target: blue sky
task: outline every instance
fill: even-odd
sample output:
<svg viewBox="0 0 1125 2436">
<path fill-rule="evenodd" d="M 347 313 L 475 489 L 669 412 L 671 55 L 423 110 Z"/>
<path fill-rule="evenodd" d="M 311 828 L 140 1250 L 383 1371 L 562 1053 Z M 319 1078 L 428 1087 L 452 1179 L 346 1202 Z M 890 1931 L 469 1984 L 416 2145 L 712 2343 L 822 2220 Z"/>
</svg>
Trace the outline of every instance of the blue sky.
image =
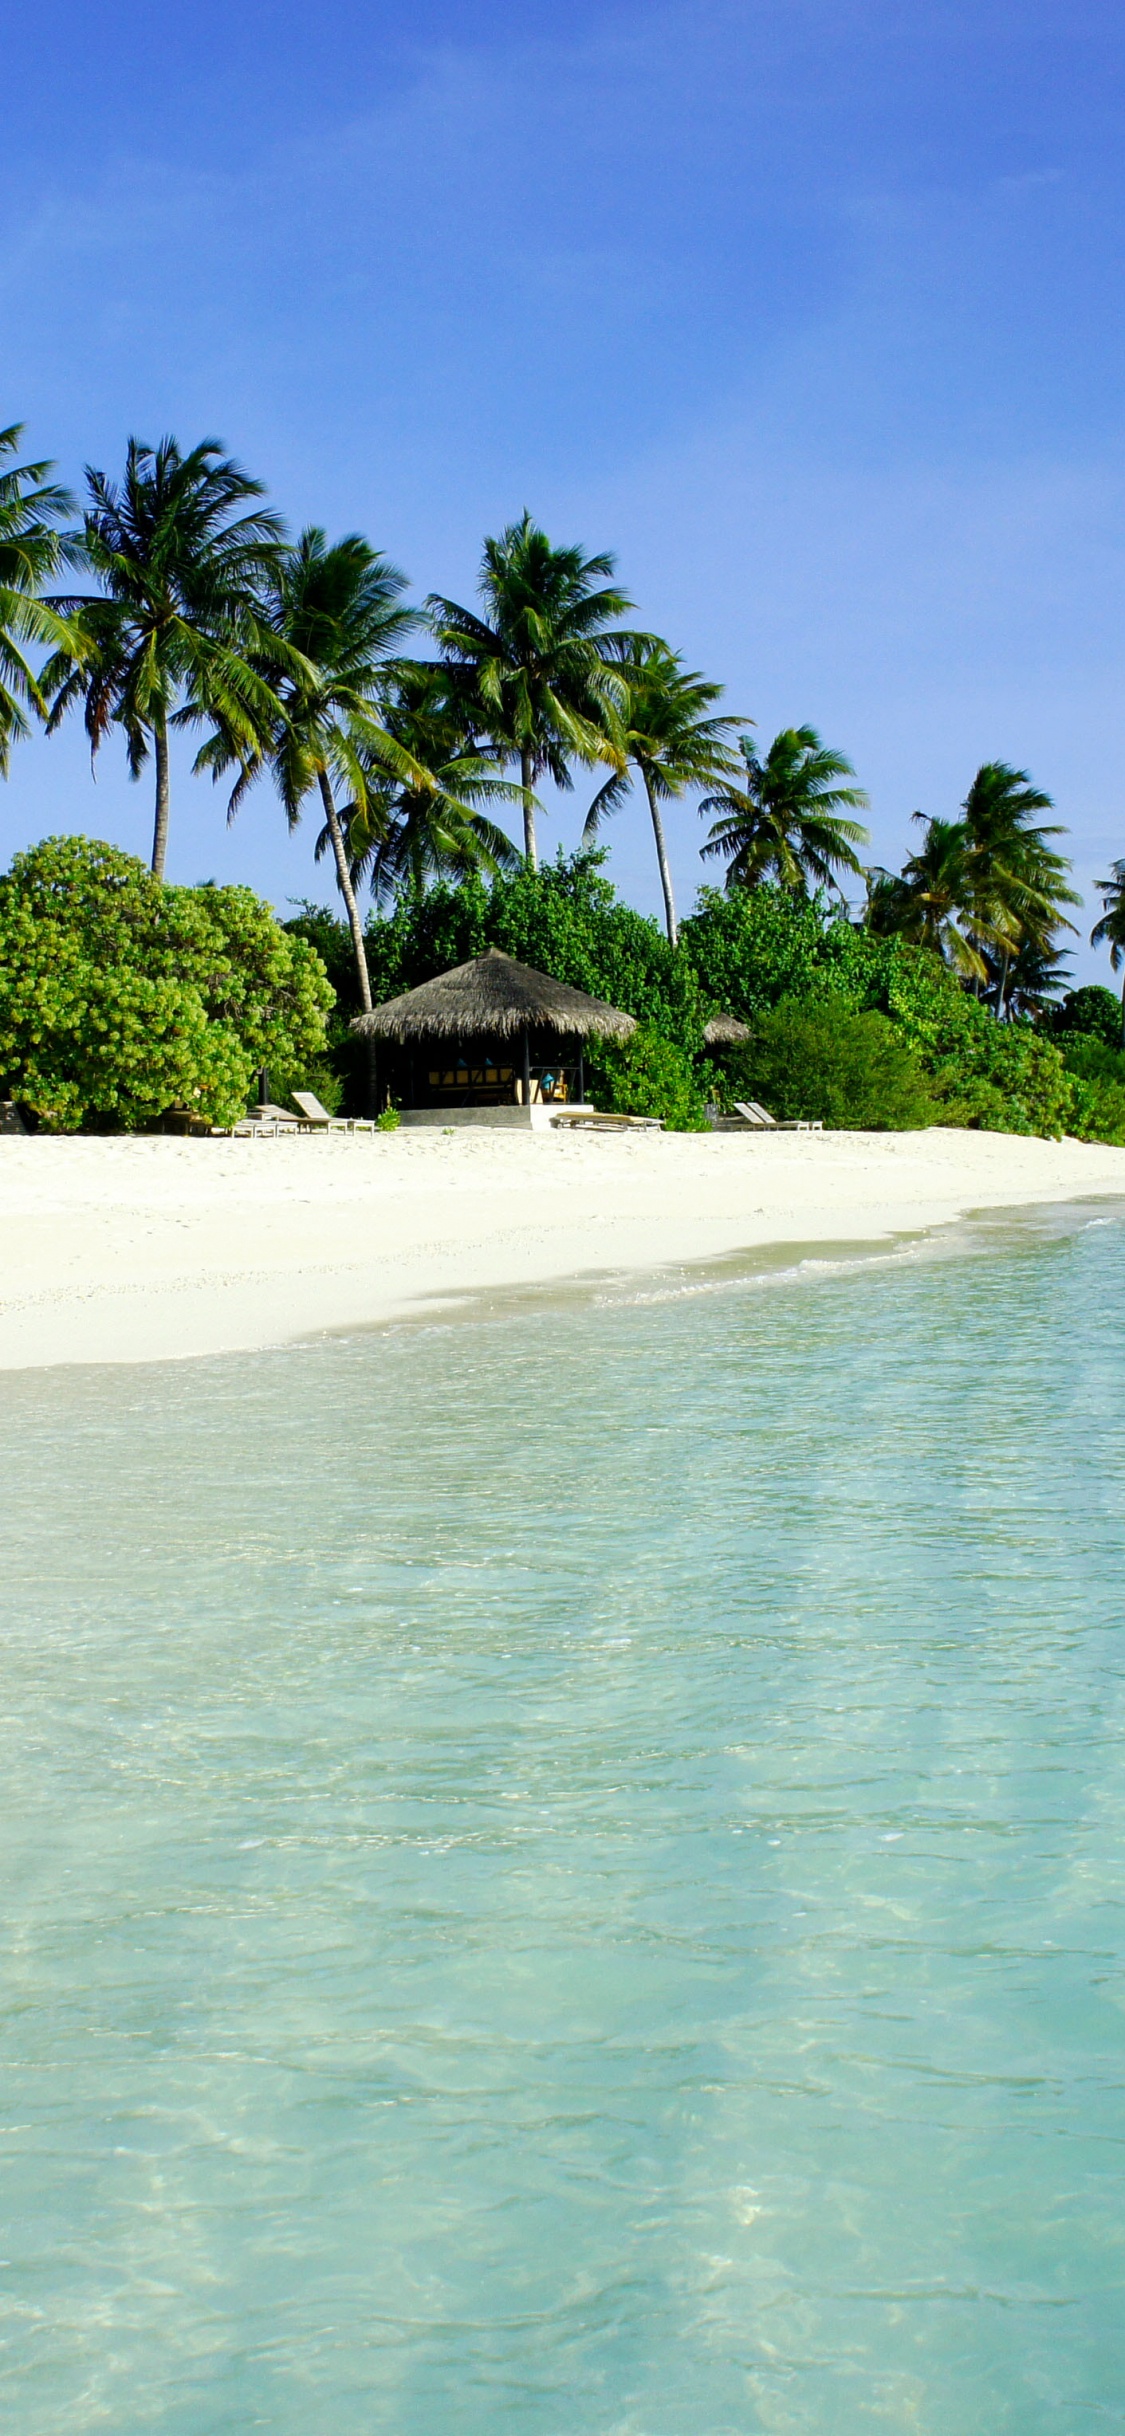
<svg viewBox="0 0 1125 2436">
<path fill-rule="evenodd" d="M 418 0 L 311 12 L 261 1 L 89 9 L 64 0 L 51 16 L 5 25 L 5 135 L 0 166 L 5 373 L 0 410 L 76 484 L 85 460 L 116 469 L 128 434 L 218 435 L 268 486 L 292 522 L 363 529 L 406 568 L 416 588 L 471 596 L 482 535 L 528 506 L 556 537 L 614 549 L 638 608 L 768 736 L 802 719 L 850 754 L 871 796 L 874 855 L 900 858 L 914 807 L 949 814 L 983 757 L 1012 759 L 1055 794 L 1084 886 L 1125 850 L 1125 721 L 1120 668 L 1125 532 L 1122 15 L 1105 5 L 704 0 L 548 7 L 535 0 Z M 21 748 L 0 801 L 0 854 L 51 828 L 80 828 L 146 850 L 150 800 L 107 746 L 95 787 L 78 726 L 51 745 Z M 289 841 L 268 791 L 252 796 L 228 834 L 219 796 L 183 772 L 174 793 L 170 876 L 248 879 L 276 900 L 331 891 L 312 863 L 313 822 Z M 657 908 L 649 840 L 638 804 L 612 829 L 613 875 L 638 904 Z M 674 814 L 676 880 L 686 905 L 702 876 L 696 813 Z M 545 843 L 575 842 L 585 806 L 586 784 L 545 823 Z"/>
</svg>

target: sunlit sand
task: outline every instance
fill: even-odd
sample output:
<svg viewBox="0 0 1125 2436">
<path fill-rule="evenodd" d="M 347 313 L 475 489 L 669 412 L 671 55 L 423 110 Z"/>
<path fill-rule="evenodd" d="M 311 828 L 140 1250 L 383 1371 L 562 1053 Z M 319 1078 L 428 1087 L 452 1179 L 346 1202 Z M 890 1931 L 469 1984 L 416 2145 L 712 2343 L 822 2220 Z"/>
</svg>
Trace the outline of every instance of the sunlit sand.
<svg viewBox="0 0 1125 2436">
<path fill-rule="evenodd" d="M 10 1140 L 0 1144 L 0 1366 L 179 1358 L 276 1343 L 314 1331 L 420 1314 L 454 1297 L 721 1257 L 772 1244 L 865 1241 L 953 1220 L 967 1211 L 1125 1193 L 1125 1148 L 943 1130 L 901 1135 L 595 1137 L 427 1133 L 235 1142 L 126 1137 Z"/>
</svg>

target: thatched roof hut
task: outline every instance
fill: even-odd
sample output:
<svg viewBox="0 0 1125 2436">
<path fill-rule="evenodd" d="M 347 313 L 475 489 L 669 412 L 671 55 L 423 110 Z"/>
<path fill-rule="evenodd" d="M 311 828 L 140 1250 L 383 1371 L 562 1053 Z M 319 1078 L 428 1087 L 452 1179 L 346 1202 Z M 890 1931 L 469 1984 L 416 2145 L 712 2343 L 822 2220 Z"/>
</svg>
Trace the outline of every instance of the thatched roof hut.
<svg viewBox="0 0 1125 2436">
<path fill-rule="evenodd" d="M 513 1040 L 530 1031 L 578 1040 L 591 1037 L 625 1037 L 635 1029 L 635 1018 L 522 963 L 493 947 L 484 954 L 354 1019 L 351 1029 L 366 1039 L 404 1045 L 416 1041 Z"/>
<path fill-rule="evenodd" d="M 751 1034 L 747 1025 L 729 1013 L 721 1012 L 710 1019 L 705 1027 L 703 1037 L 705 1046 L 733 1045 L 747 1040 Z"/>
</svg>

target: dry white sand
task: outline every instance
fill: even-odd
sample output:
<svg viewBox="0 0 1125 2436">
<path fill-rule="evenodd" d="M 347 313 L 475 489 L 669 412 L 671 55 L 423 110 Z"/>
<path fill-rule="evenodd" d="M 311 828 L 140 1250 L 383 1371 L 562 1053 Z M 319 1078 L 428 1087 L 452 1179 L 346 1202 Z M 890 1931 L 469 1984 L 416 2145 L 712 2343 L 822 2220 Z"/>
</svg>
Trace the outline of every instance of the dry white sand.
<svg viewBox="0 0 1125 2436">
<path fill-rule="evenodd" d="M 1125 1193 L 1125 1150 L 946 1130 L 907 1135 L 609 1136 L 405 1130 L 394 1135 L 309 1137 L 242 1142 L 136 1138 L 0 1139 L 0 1367 L 183 1357 L 265 1345 L 327 1329 L 422 1313 L 486 1291 L 675 1266 L 770 1245 L 874 1242 L 981 1210 Z"/>
</svg>

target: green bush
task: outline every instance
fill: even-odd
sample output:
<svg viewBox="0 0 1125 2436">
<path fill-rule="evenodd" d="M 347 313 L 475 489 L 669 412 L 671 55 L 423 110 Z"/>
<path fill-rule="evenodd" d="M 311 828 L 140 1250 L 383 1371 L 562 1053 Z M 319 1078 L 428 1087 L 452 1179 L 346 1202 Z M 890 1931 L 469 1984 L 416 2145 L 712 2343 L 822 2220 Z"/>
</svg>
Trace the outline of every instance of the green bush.
<svg viewBox="0 0 1125 2436">
<path fill-rule="evenodd" d="M 172 1104 L 185 1104 L 214 1123 L 233 1123 L 245 1109 L 256 1069 L 266 1064 L 277 1092 L 299 1085 L 323 1050 L 331 990 L 318 955 L 304 942 L 286 936 L 267 907 L 248 888 L 165 888 L 135 859 L 96 841 L 62 836 L 17 857 L 0 882 L 0 1092 L 30 1108 L 48 1130 L 132 1130 L 151 1124 Z"/>
<path fill-rule="evenodd" d="M 600 869 L 601 856 L 581 853 L 534 874 L 524 869 L 488 888 L 478 879 L 436 888 L 369 922 L 367 936 L 374 997 L 387 998 L 494 945 L 626 1010 L 691 1061 L 700 1100 L 713 1085 L 703 1037 L 707 1015 L 719 1007 L 751 1022 L 784 1001 L 825 1004 L 888 1018 L 930 1084 L 933 1100 L 928 1121 L 1057 1136 L 1069 1123 L 1075 1098 L 1056 1041 L 1026 1023 L 999 1024 L 931 951 L 865 930 L 817 900 L 796 900 L 773 888 L 703 891 L 674 951 L 656 924 L 620 902 Z M 346 1032 L 357 1003 L 347 930 L 334 916 L 308 907 L 292 928 L 319 948 L 343 996 L 332 1026 L 332 1056 L 353 1100 L 359 1091 L 358 1045 Z"/>
<path fill-rule="evenodd" d="M 954 985 L 941 991 L 901 989 L 892 1013 L 928 1078 L 940 1107 L 935 1121 L 989 1130 L 1058 1138 L 1069 1127 L 1073 1095 L 1059 1048 L 1026 1022 L 1001 1023 L 978 1001 Z"/>
<path fill-rule="evenodd" d="M 701 892 L 698 913 L 682 926 L 683 949 L 694 961 L 702 995 L 749 1020 L 785 999 L 829 1002 L 887 1016 L 929 1080 L 935 1103 L 928 1121 L 1058 1137 L 1069 1123 L 1073 1097 L 1058 1047 L 1026 1022 L 1002 1024 L 968 993 L 934 953 L 894 937 L 879 937 L 815 902 L 792 901 L 773 889 Z"/>
<path fill-rule="evenodd" d="M 852 1009 L 838 999 L 787 998 L 755 1018 L 750 1041 L 733 1053 L 720 1090 L 728 1108 L 737 1099 L 756 1099 L 779 1119 L 813 1119 L 838 1129 L 915 1129 L 936 1121 L 932 1094 L 915 1056 L 893 1024 L 879 1013 Z"/>
<path fill-rule="evenodd" d="M 387 1107 L 375 1119 L 376 1130 L 387 1132 L 398 1129 L 400 1124 L 400 1118 L 398 1110 L 392 1107 Z"/>
<path fill-rule="evenodd" d="M 1067 1074 L 1070 1079 L 1073 1104 L 1069 1130 L 1082 1139 L 1125 1145 L 1125 1054 L 1120 1047 L 1109 1046 L 1095 1034 L 1075 1031 L 1061 1042 Z"/>
<path fill-rule="evenodd" d="M 1123 1041 L 1123 1015 L 1122 1004 L 1116 993 L 1102 985 L 1092 984 L 1068 993 L 1059 1007 L 1053 1011 L 1050 1021 L 1052 1031 L 1057 1035 L 1090 1035 L 1099 1039 L 1112 1049 L 1120 1049 Z"/>
<path fill-rule="evenodd" d="M 499 876 L 488 888 L 476 877 L 460 885 L 443 884 L 400 901 L 391 914 L 371 918 L 365 933 L 375 1002 L 400 993 L 493 947 L 653 1024 L 693 1053 L 700 1047 L 707 1014 L 692 960 L 673 951 L 659 925 L 621 901 L 600 868 L 605 856 L 598 851 L 562 856 L 536 873 L 523 866 L 511 876 Z"/>
<path fill-rule="evenodd" d="M 707 1105 L 692 1061 L 685 1051 L 648 1024 L 641 1024 L 626 1040 L 591 1043 L 587 1055 L 587 1087 L 596 1104 L 607 1111 L 662 1118 L 668 1130 L 682 1132 L 708 1130 Z"/>
</svg>

